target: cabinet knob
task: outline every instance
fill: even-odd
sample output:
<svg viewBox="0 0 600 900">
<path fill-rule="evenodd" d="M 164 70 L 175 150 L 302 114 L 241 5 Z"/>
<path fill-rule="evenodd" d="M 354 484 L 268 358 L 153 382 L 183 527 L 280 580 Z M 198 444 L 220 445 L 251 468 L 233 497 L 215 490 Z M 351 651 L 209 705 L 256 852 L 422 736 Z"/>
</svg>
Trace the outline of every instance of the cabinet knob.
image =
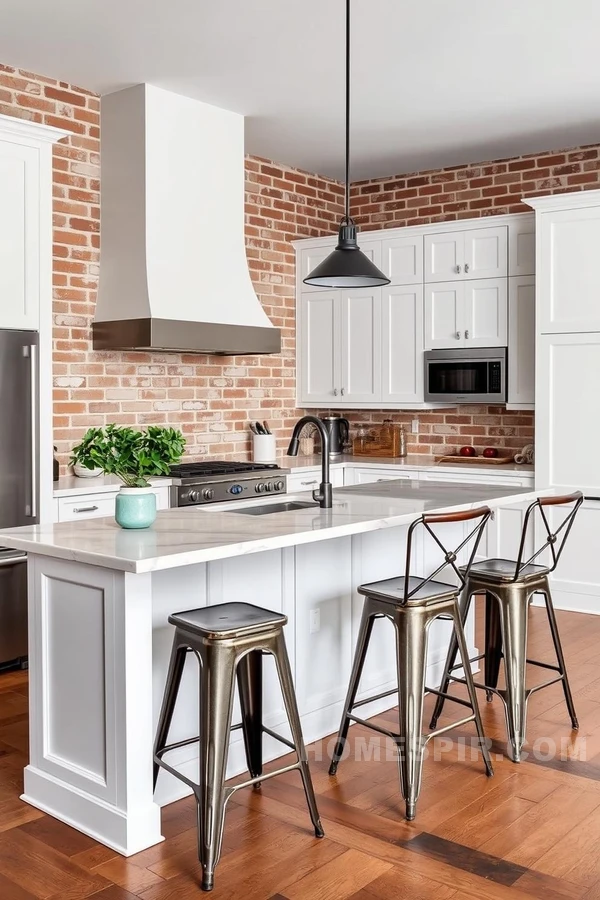
<svg viewBox="0 0 600 900">
<path fill-rule="evenodd" d="M 333 393 L 334 396 L 337 396 L 338 392 L 337 388 L 334 388 Z"/>
<path fill-rule="evenodd" d="M 467 262 L 465 265 L 465 273 L 468 273 L 469 271 L 469 265 Z"/>
<path fill-rule="evenodd" d="M 341 395 L 344 396 L 345 392 L 345 390 L 342 386 L 341 391 Z"/>
<path fill-rule="evenodd" d="M 460 340 L 461 336 L 461 332 L 459 331 L 457 331 L 455 335 L 456 339 L 459 340 Z"/>
<path fill-rule="evenodd" d="M 469 330 L 466 330 L 465 333 L 465 339 L 469 339 Z"/>
<path fill-rule="evenodd" d="M 462 265 L 458 264 L 456 266 L 456 272 L 460 274 L 461 270 L 461 266 Z"/>
</svg>

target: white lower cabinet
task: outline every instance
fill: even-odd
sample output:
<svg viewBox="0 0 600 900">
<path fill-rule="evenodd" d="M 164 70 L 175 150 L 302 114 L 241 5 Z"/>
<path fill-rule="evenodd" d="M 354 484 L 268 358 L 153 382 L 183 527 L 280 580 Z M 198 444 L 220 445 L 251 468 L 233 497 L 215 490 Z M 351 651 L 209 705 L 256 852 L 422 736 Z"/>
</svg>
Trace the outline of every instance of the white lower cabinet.
<svg viewBox="0 0 600 900">
<path fill-rule="evenodd" d="M 397 479 L 406 480 L 415 480 L 419 477 L 416 470 L 398 471 L 398 467 L 377 467 L 354 468 L 354 484 L 362 484 L 379 482 Z"/>
<path fill-rule="evenodd" d="M 319 487 L 321 480 L 321 467 L 299 472 L 294 472 L 287 476 L 287 493 L 289 494 L 307 491 L 311 491 Z M 344 483 L 344 474 L 343 467 L 332 465 L 330 472 L 331 483 L 335 487 L 341 487 Z"/>
<path fill-rule="evenodd" d="M 80 519 L 87 519 L 114 516 L 116 498 L 118 491 L 113 492 L 89 493 L 59 497 L 57 501 L 57 521 L 62 522 L 74 521 Z M 153 489 L 157 499 L 157 509 L 169 509 L 169 486 L 160 486 Z"/>
</svg>

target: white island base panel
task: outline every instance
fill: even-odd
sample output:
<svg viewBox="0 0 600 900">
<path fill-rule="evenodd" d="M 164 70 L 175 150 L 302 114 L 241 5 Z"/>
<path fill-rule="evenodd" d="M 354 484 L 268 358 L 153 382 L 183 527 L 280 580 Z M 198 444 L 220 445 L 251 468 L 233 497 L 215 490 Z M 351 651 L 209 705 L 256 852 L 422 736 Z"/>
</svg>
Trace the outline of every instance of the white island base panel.
<svg viewBox="0 0 600 900">
<path fill-rule="evenodd" d="M 155 797 L 152 788 L 152 747 L 166 676 L 173 631 L 167 620 L 171 612 L 234 600 L 252 602 L 285 613 L 290 619 L 285 631 L 306 743 L 338 731 L 363 599 L 355 592 L 358 584 L 396 575 L 402 568 L 407 528 L 402 527 L 138 575 L 40 555 L 29 556 L 31 655 L 31 743 L 23 799 L 127 856 L 161 841 L 160 807 L 190 793 L 186 786 L 161 770 Z M 396 684 L 394 630 L 389 621 L 376 621 L 363 677 L 361 698 L 391 688 Z M 189 655 L 169 739 L 176 741 L 198 734 L 198 674 L 195 656 Z M 268 727 L 290 736 L 272 659 L 265 655 L 264 720 Z M 428 684 L 438 686 L 451 623 L 437 621 L 430 632 Z M 172 751 L 169 761 L 197 781 L 197 749 L 194 745 Z M 241 732 L 232 734 L 228 776 L 246 770 Z M 264 736 L 265 761 L 288 752 L 287 748 Z M 431 570 L 428 548 L 417 543 L 417 570 Z M 364 708 L 367 716 L 397 704 L 394 695 Z M 453 525 L 455 542 L 460 541 L 462 526 Z M 233 721 L 240 721 L 237 701 Z"/>
</svg>

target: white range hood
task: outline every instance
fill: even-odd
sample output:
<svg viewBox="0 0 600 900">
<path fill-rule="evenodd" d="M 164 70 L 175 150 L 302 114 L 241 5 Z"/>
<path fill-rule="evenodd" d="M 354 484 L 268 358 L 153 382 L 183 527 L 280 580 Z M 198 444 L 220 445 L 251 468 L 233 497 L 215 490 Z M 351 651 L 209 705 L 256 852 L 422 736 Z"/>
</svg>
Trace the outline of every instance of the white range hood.
<svg viewBox="0 0 600 900">
<path fill-rule="evenodd" d="M 253 289 L 245 253 L 244 224 L 244 117 L 143 83 L 101 98 L 101 260 L 98 298 L 93 331 L 94 349 L 130 349 L 232 354 L 267 354 L 281 351 L 280 331 L 271 324 Z"/>
</svg>

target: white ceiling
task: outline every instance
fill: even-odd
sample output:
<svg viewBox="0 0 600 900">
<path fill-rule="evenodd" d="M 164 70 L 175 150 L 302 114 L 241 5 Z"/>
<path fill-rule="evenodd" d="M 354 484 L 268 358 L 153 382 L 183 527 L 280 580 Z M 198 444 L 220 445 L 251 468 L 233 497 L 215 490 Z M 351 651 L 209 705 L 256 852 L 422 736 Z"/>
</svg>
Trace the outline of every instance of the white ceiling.
<svg viewBox="0 0 600 900">
<path fill-rule="evenodd" d="M 353 31 L 352 180 L 398 173 L 600 141 L 600 66 L 598 62 L 600 3 L 593 0 L 352 0 Z M 0 61 L 104 93 L 144 81 L 246 114 L 247 152 L 338 178 L 343 174 L 343 124 L 344 0 L 25 0 L 1 0 Z"/>
</svg>

